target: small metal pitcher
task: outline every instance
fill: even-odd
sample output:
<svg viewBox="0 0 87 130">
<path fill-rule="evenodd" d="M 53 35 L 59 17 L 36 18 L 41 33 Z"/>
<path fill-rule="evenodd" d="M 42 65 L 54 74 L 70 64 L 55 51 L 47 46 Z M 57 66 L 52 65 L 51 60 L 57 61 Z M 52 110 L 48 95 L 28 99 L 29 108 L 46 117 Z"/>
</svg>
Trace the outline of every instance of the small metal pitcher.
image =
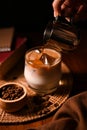
<svg viewBox="0 0 87 130">
<path fill-rule="evenodd" d="M 47 25 L 46 30 L 45 28 L 43 37 L 44 43 L 45 43 L 49 42 L 50 44 L 55 45 L 59 48 L 60 48 L 61 51 L 70 51 L 74 49 L 79 45 L 80 39 L 80 35 L 78 30 L 75 25 L 73 25 L 71 21 L 69 22 L 64 18 L 60 16 L 59 16 L 57 17 L 56 17 L 54 21 L 50 21 Z"/>
</svg>

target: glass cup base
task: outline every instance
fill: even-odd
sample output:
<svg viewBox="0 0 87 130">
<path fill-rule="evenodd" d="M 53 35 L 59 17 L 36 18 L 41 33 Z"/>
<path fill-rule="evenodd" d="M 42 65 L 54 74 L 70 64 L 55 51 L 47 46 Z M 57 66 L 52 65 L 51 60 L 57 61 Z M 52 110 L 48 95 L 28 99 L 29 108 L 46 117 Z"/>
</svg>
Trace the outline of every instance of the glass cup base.
<svg viewBox="0 0 87 130">
<path fill-rule="evenodd" d="M 37 94 L 42 95 L 46 95 L 50 94 L 55 93 L 56 89 L 57 91 L 58 86 L 54 87 L 51 89 L 41 89 L 43 90 L 39 89 L 41 90 L 33 88 L 30 86 L 28 87 Z"/>
</svg>

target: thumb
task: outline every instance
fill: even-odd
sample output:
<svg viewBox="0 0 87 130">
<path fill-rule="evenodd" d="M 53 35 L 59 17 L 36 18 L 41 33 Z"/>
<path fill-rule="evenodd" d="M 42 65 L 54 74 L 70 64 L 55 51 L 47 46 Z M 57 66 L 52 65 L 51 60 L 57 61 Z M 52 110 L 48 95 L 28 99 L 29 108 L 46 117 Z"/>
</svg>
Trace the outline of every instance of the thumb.
<svg viewBox="0 0 87 130">
<path fill-rule="evenodd" d="M 63 2 L 63 0 L 54 0 L 52 4 L 53 9 L 54 13 L 54 17 L 58 16 L 59 15 L 60 17 L 61 13 L 61 6 Z"/>
</svg>

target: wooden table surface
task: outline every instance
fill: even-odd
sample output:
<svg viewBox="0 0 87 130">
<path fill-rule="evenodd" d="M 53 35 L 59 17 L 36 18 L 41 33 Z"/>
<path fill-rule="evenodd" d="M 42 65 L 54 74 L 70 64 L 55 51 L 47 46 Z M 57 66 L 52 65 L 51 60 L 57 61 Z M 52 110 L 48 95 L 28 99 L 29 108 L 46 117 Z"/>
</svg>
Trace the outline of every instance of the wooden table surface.
<svg viewBox="0 0 87 130">
<path fill-rule="evenodd" d="M 84 28 L 83 27 L 80 31 L 80 39 L 81 37 L 80 43 L 77 49 L 71 52 L 65 53 L 62 54 L 62 59 L 64 63 L 68 66 L 72 73 L 73 77 L 73 87 L 71 93 L 70 97 L 71 96 L 72 96 L 79 93 L 83 91 L 86 91 L 87 89 L 87 30 Z M 16 125 L 1 125 L 0 123 L 0 130 L 26 130 L 30 127 L 37 127 L 47 123 L 51 121 L 53 116 L 55 113 L 55 112 L 51 114 L 48 117 L 44 118 L 34 121 L 32 121 L 28 123 Z M 37 32 L 32 32 L 34 33 L 29 33 L 29 38 L 30 36 L 31 40 L 29 44 L 32 44 L 34 46 L 38 45 L 38 44 L 41 39 L 41 35 Z"/>
</svg>

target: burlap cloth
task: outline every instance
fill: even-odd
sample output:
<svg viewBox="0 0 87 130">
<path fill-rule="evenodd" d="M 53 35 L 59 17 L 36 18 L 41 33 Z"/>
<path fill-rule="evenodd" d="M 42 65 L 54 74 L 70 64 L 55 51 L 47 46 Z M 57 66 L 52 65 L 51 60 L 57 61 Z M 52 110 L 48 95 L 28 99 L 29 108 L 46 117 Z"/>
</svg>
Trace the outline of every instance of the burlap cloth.
<svg viewBox="0 0 87 130">
<path fill-rule="evenodd" d="M 12 113 L 8 113 L 4 111 L 1 108 L 0 111 L 0 123 L 3 124 L 10 124 L 21 123 L 30 121 L 41 118 L 48 115 L 53 112 L 57 110 L 67 99 L 69 96 L 72 86 L 72 77 L 70 71 L 66 65 L 64 64 L 62 64 L 62 76 L 58 89 L 55 93 L 47 95 L 42 96 L 38 95 L 35 94 L 28 86 L 25 80 L 23 75 L 22 75 L 16 80 L 13 81 L 15 82 L 19 82 L 24 85 L 27 89 L 28 97 L 27 104 L 19 111 Z"/>
</svg>

